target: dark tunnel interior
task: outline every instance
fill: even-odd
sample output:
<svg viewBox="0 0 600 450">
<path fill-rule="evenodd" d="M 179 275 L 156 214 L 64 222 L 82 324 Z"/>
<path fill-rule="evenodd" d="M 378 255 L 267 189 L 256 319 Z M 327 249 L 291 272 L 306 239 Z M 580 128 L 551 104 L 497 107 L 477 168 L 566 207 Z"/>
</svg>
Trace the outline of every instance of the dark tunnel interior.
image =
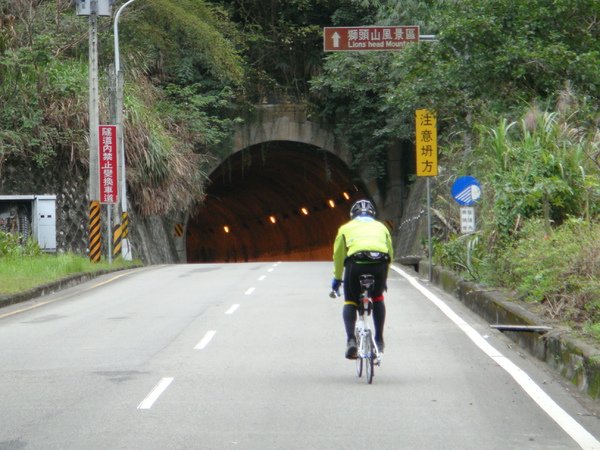
<svg viewBox="0 0 600 450">
<path fill-rule="evenodd" d="M 186 248 L 188 262 L 239 262 L 285 260 L 331 260 L 332 246 L 338 227 L 349 219 L 349 208 L 356 199 L 368 197 L 366 190 L 343 161 L 330 153 L 311 145 L 287 141 L 275 141 L 252 146 L 234 154 L 227 159 L 211 174 L 205 201 L 189 219 L 187 227 Z"/>
</svg>

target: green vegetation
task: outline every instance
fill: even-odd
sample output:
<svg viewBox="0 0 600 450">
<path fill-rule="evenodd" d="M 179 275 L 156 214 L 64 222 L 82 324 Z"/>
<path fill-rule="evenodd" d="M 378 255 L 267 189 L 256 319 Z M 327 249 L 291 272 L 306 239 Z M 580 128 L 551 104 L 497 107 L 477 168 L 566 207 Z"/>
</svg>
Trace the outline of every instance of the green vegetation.
<svg viewBox="0 0 600 450">
<path fill-rule="evenodd" d="M 120 19 L 121 64 L 125 74 L 125 112 L 126 148 L 129 170 L 127 175 L 134 208 L 142 215 L 161 214 L 186 208 L 204 198 L 205 162 L 213 158 L 212 153 L 229 135 L 235 118 L 232 113 L 236 93 L 241 93 L 245 68 L 239 51 L 237 31 L 224 12 L 205 1 L 154 0 L 134 4 Z M 56 173 L 69 169 L 72 173 L 86 173 L 88 154 L 87 136 L 88 124 L 88 25 L 86 18 L 76 16 L 72 1 L 65 0 L 34 2 L 0 0 L 0 153 L 0 174 L 8 162 L 13 166 L 32 166 Z M 107 67 L 114 61 L 111 20 L 99 18 L 100 123 L 110 123 Z"/>
<path fill-rule="evenodd" d="M 320 118 L 334 122 L 341 137 L 347 136 L 356 164 L 369 164 L 375 175 L 385 179 L 385 151 L 399 141 L 411 149 L 414 141 L 414 110 L 425 107 L 437 111 L 441 171 L 434 181 L 434 208 L 438 219 L 435 229 L 434 261 L 480 283 L 516 291 L 519 298 L 541 305 L 550 318 L 568 322 L 583 331 L 600 337 L 598 253 L 600 206 L 600 76 L 600 4 L 595 1 L 544 0 L 524 1 L 505 0 L 421 1 L 360 3 L 376 7 L 374 24 L 420 24 L 422 34 L 435 34 L 437 41 L 417 44 L 396 53 L 342 53 L 327 55 L 323 73 L 311 81 Z M 481 181 L 484 196 L 477 207 L 478 232 L 469 236 L 460 235 L 459 209 L 450 195 L 451 184 L 460 175 L 474 175 Z"/>
<path fill-rule="evenodd" d="M 600 311 L 600 239 L 600 168 L 597 162 L 599 140 L 597 132 L 581 123 L 581 110 L 576 101 L 565 94 L 560 98 L 571 106 L 561 105 L 556 109 L 563 112 L 543 113 L 534 108 L 526 110 L 523 119 L 509 124 L 504 118 L 497 126 L 479 126 L 480 135 L 471 154 L 463 159 L 467 171 L 483 181 L 484 198 L 478 208 L 479 231 L 472 236 L 462 236 L 456 231 L 459 227 L 456 209 L 445 203 L 446 215 L 453 218 L 455 226 L 446 240 L 439 239 L 434 256 L 437 262 L 481 283 L 514 290 L 522 300 L 541 304 L 550 319 L 567 321 L 574 326 L 599 337 Z"/>
<path fill-rule="evenodd" d="M 18 235 L 0 232 L 0 296 L 10 294 L 20 293 L 44 284 L 59 280 L 75 274 L 90 273 L 96 273 L 108 270 L 139 266 L 139 261 L 128 262 L 119 258 L 110 265 L 106 262 L 98 263 L 93 263 L 86 257 L 70 254 L 51 255 L 42 253 L 37 244 L 29 240 L 22 246 Z"/>
</svg>

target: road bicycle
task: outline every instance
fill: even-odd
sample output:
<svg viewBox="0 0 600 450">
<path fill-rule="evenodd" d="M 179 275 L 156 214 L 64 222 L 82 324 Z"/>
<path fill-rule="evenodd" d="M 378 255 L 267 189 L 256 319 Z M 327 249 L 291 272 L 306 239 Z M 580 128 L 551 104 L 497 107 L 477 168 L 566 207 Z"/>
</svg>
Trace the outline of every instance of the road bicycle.
<svg viewBox="0 0 600 450">
<path fill-rule="evenodd" d="M 360 275 L 359 280 L 363 294 L 359 297 L 358 316 L 355 328 L 355 335 L 358 347 L 356 363 L 356 372 L 358 377 L 362 376 L 364 366 L 365 378 L 368 384 L 371 384 L 374 376 L 374 366 L 380 366 L 382 355 L 375 341 L 372 326 L 372 317 L 373 303 L 371 294 L 374 283 L 374 277 L 371 275 Z"/>
<path fill-rule="evenodd" d="M 359 303 L 357 313 L 357 319 L 355 327 L 355 337 L 358 347 L 356 363 L 356 373 L 358 377 L 362 377 L 364 368 L 365 379 L 368 384 L 372 384 L 374 373 L 374 366 L 381 366 L 382 354 L 375 341 L 373 333 L 372 320 L 373 301 L 371 292 L 375 281 L 373 275 L 365 274 L 359 277 L 362 293 L 359 299 Z M 330 296 L 333 298 L 339 296 L 335 291 L 331 291 Z"/>
</svg>

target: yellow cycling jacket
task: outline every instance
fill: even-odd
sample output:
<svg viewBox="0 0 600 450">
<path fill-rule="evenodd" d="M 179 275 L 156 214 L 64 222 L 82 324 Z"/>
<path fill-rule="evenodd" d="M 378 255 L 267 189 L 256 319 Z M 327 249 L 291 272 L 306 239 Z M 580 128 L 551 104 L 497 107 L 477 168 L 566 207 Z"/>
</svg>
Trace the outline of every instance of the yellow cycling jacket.
<svg viewBox="0 0 600 450">
<path fill-rule="evenodd" d="M 386 226 L 382 223 L 369 217 L 360 217 L 360 216 L 342 225 L 339 229 L 334 242 L 333 252 L 334 270 L 334 277 L 341 281 L 344 268 L 344 262 L 347 257 L 362 251 L 369 251 L 387 253 L 391 262 L 393 259 L 393 250 L 391 236 Z"/>
</svg>

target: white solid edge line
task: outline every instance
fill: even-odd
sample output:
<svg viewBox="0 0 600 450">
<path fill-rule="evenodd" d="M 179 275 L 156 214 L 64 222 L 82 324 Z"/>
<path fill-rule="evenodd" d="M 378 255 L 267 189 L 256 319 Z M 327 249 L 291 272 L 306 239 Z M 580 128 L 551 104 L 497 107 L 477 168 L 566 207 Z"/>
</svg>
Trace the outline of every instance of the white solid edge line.
<svg viewBox="0 0 600 450">
<path fill-rule="evenodd" d="M 194 348 L 194 349 L 199 350 L 201 350 L 205 348 L 215 335 L 216 334 L 216 330 L 211 330 L 206 333 L 202 339 Z"/>
<path fill-rule="evenodd" d="M 224 313 L 227 314 L 232 314 L 238 309 L 240 305 L 238 304 L 234 304 Z"/>
<path fill-rule="evenodd" d="M 138 405 L 137 409 L 150 409 L 154 403 L 159 397 L 167 388 L 170 385 L 174 378 L 172 377 L 165 377 L 160 380 L 158 384 L 157 384 L 146 398 Z"/>
<path fill-rule="evenodd" d="M 565 411 L 521 369 L 491 345 L 473 328 L 462 319 L 443 301 L 425 287 L 414 277 L 392 264 L 391 268 L 406 279 L 438 308 L 453 322 L 486 354 L 508 373 L 537 404 L 573 439 L 584 449 L 600 449 L 600 442 Z"/>
<path fill-rule="evenodd" d="M 256 287 L 252 287 L 250 288 L 245 291 L 245 295 L 250 295 L 254 292 L 255 288 Z"/>
</svg>

